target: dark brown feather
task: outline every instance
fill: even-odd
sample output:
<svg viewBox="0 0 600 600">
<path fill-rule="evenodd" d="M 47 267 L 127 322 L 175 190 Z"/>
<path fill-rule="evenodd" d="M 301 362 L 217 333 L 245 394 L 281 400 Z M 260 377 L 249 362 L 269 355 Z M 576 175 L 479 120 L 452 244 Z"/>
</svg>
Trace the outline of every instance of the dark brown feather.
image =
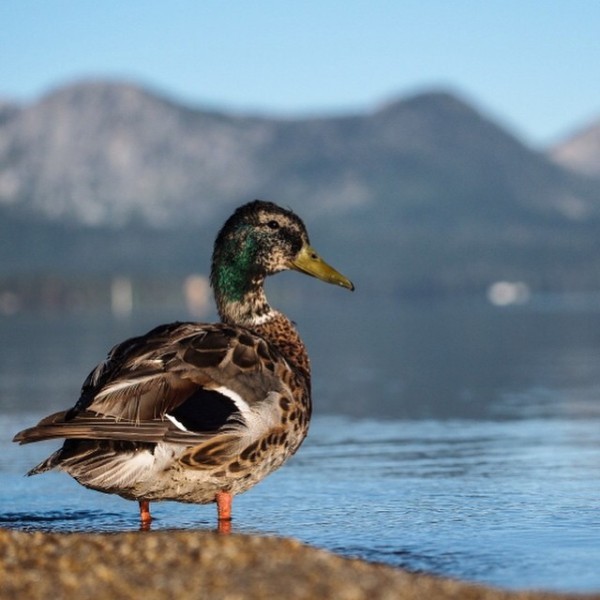
<svg viewBox="0 0 600 600">
<path fill-rule="evenodd" d="M 282 381 L 290 376 L 291 368 L 282 356 L 268 348 L 263 339 L 243 329 L 221 324 L 175 323 L 156 328 L 145 335 L 127 340 L 112 349 L 106 360 L 93 370 L 85 381 L 80 398 L 72 409 L 50 415 L 35 426 L 17 434 L 13 440 L 23 443 L 55 438 L 119 440 L 153 442 L 166 441 L 191 445 L 232 424 L 244 426 L 243 417 L 233 414 L 231 400 L 222 395 L 222 416 L 215 421 L 215 406 L 209 406 L 209 393 L 223 386 L 236 393 L 249 405 L 264 402 L 269 393 L 282 391 Z M 194 426 L 183 432 L 168 420 L 167 415 L 171 414 L 180 420 L 178 413 L 186 402 L 194 405 Z"/>
</svg>

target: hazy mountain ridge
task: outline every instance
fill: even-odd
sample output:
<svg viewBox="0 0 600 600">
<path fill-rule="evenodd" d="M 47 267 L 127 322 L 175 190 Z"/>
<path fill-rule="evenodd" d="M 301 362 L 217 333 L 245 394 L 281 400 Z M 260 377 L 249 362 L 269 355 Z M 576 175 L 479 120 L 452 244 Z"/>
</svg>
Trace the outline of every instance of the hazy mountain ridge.
<svg viewBox="0 0 600 600">
<path fill-rule="evenodd" d="M 226 176 L 234 169 L 244 169 L 245 158 L 240 151 L 247 129 L 244 123 L 232 130 L 231 119 L 183 109 L 133 86 L 93 83 L 68 87 L 46 96 L 39 102 L 20 111 L 6 122 L 0 131 L 0 197 L 3 202 L 54 219 L 69 219 L 92 225 L 122 225 L 134 218 L 140 218 L 152 224 L 161 225 L 187 218 L 192 205 L 199 221 L 205 219 L 211 203 L 195 203 L 199 189 L 205 189 L 208 196 L 239 192 L 234 179 Z"/>
<path fill-rule="evenodd" d="M 360 278 L 393 290 L 479 289 L 497 278 L 520 278 L 540 287 L 600 287 L 594 283 L 600 224 L 600 183 L 559 167 L 540 152 L 533 151 L 456 96 L 441 92 L 426 93 L 389 103 L 369 113 L 324 118 L 286 119 L 236 115 L 187 107 L 133 85 L 102 82 L 86 82 L 61 88 L 28 106 L 0 105 L 0 255 L 3 273 L 49 269 L 93 272 L 114 270 L 185 271 L 199 251 L 208 253 L 217 227 L 233 207 L 255 197 L 269 198 L 294 208 L 306 219 L 320 247 L 351 258 Z M 550 264 L 542 260 L 544 253 L 553 257 Z M 384 283 L 378 280 L 380 272 L 388 273 Z"/>
<path fill-rule="evenodd" d="M 556 163 L 566 168 L 572 169 L 573 171 L 596 178 L 600 178 L 600 118 L 575 134 L 562 141 L 550 149 L 549 155 Z"/>
<path fill-rule="evenodd" d="M 269 196 L 290 203 L 302 202 L 320 212 L 331 209 L 340 210 L 391 199 L 410 205 L 438 199 L 439 194 L 481 194 L 481 185 L 495 184 L 497 194 L 539 211 L 560 211 L 571 217 L 574 195 L 582 211 L 597 212 L 598 206 L 585 194 L 575 193 L 567 176 L 455 97 L 442 93 L 432 93 L 394 102 L 373 113 L 333 118 L 286 120 L 236 116 L 188 108 L 132 85 L 99 82 L 78 84 L 59 89 L 20 111 L 10 106 L 0 128 L 0 202 L 55 219 L 69 219 L 91 225 L 122 225 L 135 218 L 159 226 L 188 222 L 204 223 L 219 204 L 232 205 L 252 196 Z"/>
</svg>

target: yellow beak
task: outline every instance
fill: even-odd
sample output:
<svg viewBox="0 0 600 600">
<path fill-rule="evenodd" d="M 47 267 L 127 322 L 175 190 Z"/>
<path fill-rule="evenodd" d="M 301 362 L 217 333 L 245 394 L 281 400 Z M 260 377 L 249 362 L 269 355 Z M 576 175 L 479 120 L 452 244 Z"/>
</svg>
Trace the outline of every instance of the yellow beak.
<svg viewBox="0 0 600 600">
<path fill-rule="evenodd" d="M 312 247 L 308 245 L 304 245 L 297 256 L 291 263 L 291 268 L 298 271 L 317 278 L 328 283 L 341 286 L 352 291 L 355 289 L 352 282 L 329 265 L 320 257 Z"/>
</svg>

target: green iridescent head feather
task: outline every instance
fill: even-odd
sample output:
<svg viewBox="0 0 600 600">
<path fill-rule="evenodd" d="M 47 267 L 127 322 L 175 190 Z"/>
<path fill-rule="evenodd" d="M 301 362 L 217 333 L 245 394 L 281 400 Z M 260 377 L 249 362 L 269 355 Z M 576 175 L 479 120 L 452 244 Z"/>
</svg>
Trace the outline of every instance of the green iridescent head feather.
<svg viewBox="0 0 600 600">
<path fill-rule="evenodd" d="M 211 281 L 219 306 L 229 302 L 242 302 L 247 295 L 257 292 L 262 286 L 265 277 L 285 269 L 293 269 L 318 278 L 330 283 L 353 289 L 353 285 L 350 281 L 324 262 L 310 246 L 307 231 L 301 219 L 291 211 L 282 208 L 271 202 L 256 200 L 237 209 L 224 225 L 217 236 L 214 247 L 211 275 Z"/>
</svg>

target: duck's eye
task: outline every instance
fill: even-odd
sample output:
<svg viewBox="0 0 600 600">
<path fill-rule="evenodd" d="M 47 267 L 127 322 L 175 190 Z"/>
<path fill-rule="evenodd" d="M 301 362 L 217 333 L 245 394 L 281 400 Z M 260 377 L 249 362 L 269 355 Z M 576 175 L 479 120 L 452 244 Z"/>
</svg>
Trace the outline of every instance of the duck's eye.
<svg viewBox="0 0 600 600">
<path fill-rule="evenodd" d="M 278 222 L 274 220 L 270 220 L 267 224 L 267 225 L 270 229 L 275 230 L 279 228 L 280 226 Z"/>
</svg>

